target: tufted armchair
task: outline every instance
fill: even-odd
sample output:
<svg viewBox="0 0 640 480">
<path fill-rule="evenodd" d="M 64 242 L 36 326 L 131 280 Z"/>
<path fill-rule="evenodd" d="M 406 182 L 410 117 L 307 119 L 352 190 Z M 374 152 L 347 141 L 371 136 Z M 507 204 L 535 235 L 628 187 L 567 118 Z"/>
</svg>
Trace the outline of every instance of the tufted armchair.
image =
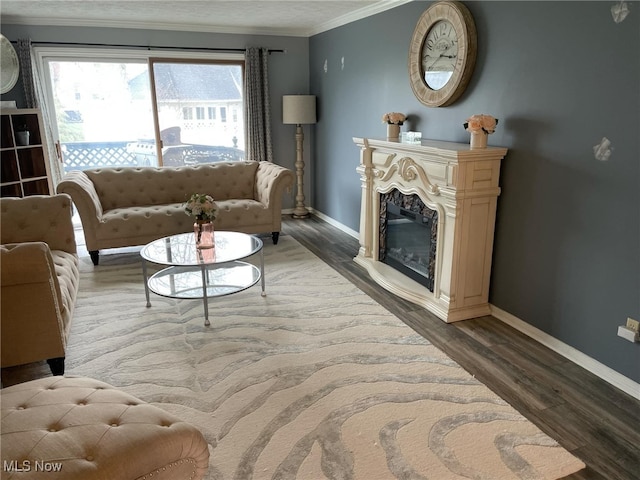
<svg viewBox="0 0 640 480">
<path fill-rule="evenodd" d="M 290 170 L 270 162 L 222 162 L 218 163 L 178 167 L 133 167 L 111 168 L 69 172 L 59 184 L 57 191 L 71 196 L 81 218 L 87 248 L 95 265 L 99 263 L 99 249 L 143 245 L 160 237 L 192 231 L 194 220 L 185 213 L 183 203 L 194 193 L 210 194 L 219 206 L 218 216 L 215 221 L 215 229 L 254 233 L 272 233 L 273 243 L 277 243 L 281 225 L 282 197 L 285 189 L 293 185 L 294 175 Z"/>
<path fill-rule="evenodd" d="M 78 260 L 71 216 L 72 204 L 68 195 L 34 196 L 22 198 L 1 198 L 0 205 L 1 334 L 1 366 L 5 367 L 47 360 L 54 376 L 64 374 L 64 356 L 79 284 Z"/>
</svg>

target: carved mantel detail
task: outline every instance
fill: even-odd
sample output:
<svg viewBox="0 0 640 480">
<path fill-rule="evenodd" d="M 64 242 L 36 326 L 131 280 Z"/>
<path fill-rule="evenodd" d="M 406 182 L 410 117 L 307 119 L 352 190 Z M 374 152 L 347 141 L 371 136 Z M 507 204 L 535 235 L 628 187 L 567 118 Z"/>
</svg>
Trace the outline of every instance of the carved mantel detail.
<svg viewBox="0 0 640 480">
<path fill-rule="evenodd" d="M 367 269 L 372 278 L 389 291 L 428 309 L 446 322 L 451 322 L 490 314 L 488 299 L 497 198 L 501 192 L 498 182 L 501 162 L 508 150 L 499 146 L 472 151 L 467 144 L 423 140 L 422 144 L 406 144 L 396 141 L 354 138 L 354 142 L 360 147 L 360 164 L 357 169 L 362 182 L 362 198 L 360 224 L 360 249 L 354 260 Z M 394 189 L 406 195 L 417 194 L 428 207 L 438 212 L 438 237 L 436 243 L 436 263 L 433 293 L 423 286 L 379 260 L 379 219 L 380 195 Z"/>
</svg>

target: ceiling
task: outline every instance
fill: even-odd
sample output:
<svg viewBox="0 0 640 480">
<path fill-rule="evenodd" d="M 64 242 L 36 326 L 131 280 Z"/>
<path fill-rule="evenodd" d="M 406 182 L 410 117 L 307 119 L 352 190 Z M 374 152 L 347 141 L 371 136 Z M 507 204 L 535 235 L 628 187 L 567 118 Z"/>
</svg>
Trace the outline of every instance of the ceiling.
<svg viewBox="0 0 640 480">
<path fill-rule="evenodd" d="M 255 1 L 247 0 L 222 1 L 217 0 L 1 0 L 0 5 L 0 14 L 3 24 L 108 27 L 250 34 L 300 36 L 307 37 L 398 6 L 413 0 L 298 0 L 294 1 L 260 0 Z"/>
</svg>

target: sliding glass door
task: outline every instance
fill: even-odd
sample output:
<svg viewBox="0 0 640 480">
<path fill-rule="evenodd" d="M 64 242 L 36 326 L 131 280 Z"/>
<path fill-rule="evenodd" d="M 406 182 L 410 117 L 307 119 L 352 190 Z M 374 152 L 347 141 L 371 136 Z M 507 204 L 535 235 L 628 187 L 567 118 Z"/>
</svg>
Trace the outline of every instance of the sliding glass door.
<svg viewBox="0 0 640 480">
<path fill-rule="evenodd" d="M 127 166 L 137 164 L 129 146 L 144 138 L 154 144 L 154 134 L 152 106 L 149 100 L 149 82 L 143 82 L 147 100 L 143 102 L 133 86 L 136 78 L 148 78 L 148 63 L 78 61 L 52 61 L 48 63 L 52 94 L 55 119 L 65 170 L 85 169 L 106 166 Z"/>
<path fill-rule="evenodd" d="M 240 62 L 195 63 L 191 61 L 181 61 L 161 59 L 150 59 L 153 98 L 161 142 L 161 155 L 164 165 L 179 165 L 244 160 L 243 88 L 243 66 Z"/>
<path fill-rule="evenodd" d="M 114 53 L 107 58 L 90 58 L 84 53 L 75 58 L 42 55 L 48 81 L 51 112 L 55 112 L 54 128 L 63 158 L 65 171 L 102 167 L 127 166 L 174 166 L 216 162 L 244 160 L 243 60 L 239 59 L 231 60 L 164 58 L 120 58 Z M 105 53 L 93 52 L 98 57 Z"/>
</svg>

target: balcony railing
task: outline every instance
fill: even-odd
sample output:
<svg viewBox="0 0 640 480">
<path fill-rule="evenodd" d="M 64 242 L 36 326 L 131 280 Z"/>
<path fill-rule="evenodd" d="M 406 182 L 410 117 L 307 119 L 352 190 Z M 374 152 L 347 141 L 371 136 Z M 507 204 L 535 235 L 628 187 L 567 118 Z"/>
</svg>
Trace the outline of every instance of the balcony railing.
<svg viewBox="0 0 640 480">
<path fill-rule="evenodd" d="M 76 142 L 72 143 L 61 143 L 62 148 L 65 171 L 107 167 L 136 166 L 136 161 L 135 156 L 131 153 L 127 151 L 127 145 L 131 142 Z"/>
<path fill-rule="evenodd" d="M 156 166 L 158 162 L 156 157 L 155 144 L 150 142 L 83 142 L 63 143 L 62 147 L 65 171 L 131 166 Z M 212 163 L 226 161 L 244 161 L 244 151 L 236 148 L 220 146 L 198 145 L 181 145 L 163 148 L 163 165 L 168 166 L 195 165 L 201 163 Z"/>
</svg>

